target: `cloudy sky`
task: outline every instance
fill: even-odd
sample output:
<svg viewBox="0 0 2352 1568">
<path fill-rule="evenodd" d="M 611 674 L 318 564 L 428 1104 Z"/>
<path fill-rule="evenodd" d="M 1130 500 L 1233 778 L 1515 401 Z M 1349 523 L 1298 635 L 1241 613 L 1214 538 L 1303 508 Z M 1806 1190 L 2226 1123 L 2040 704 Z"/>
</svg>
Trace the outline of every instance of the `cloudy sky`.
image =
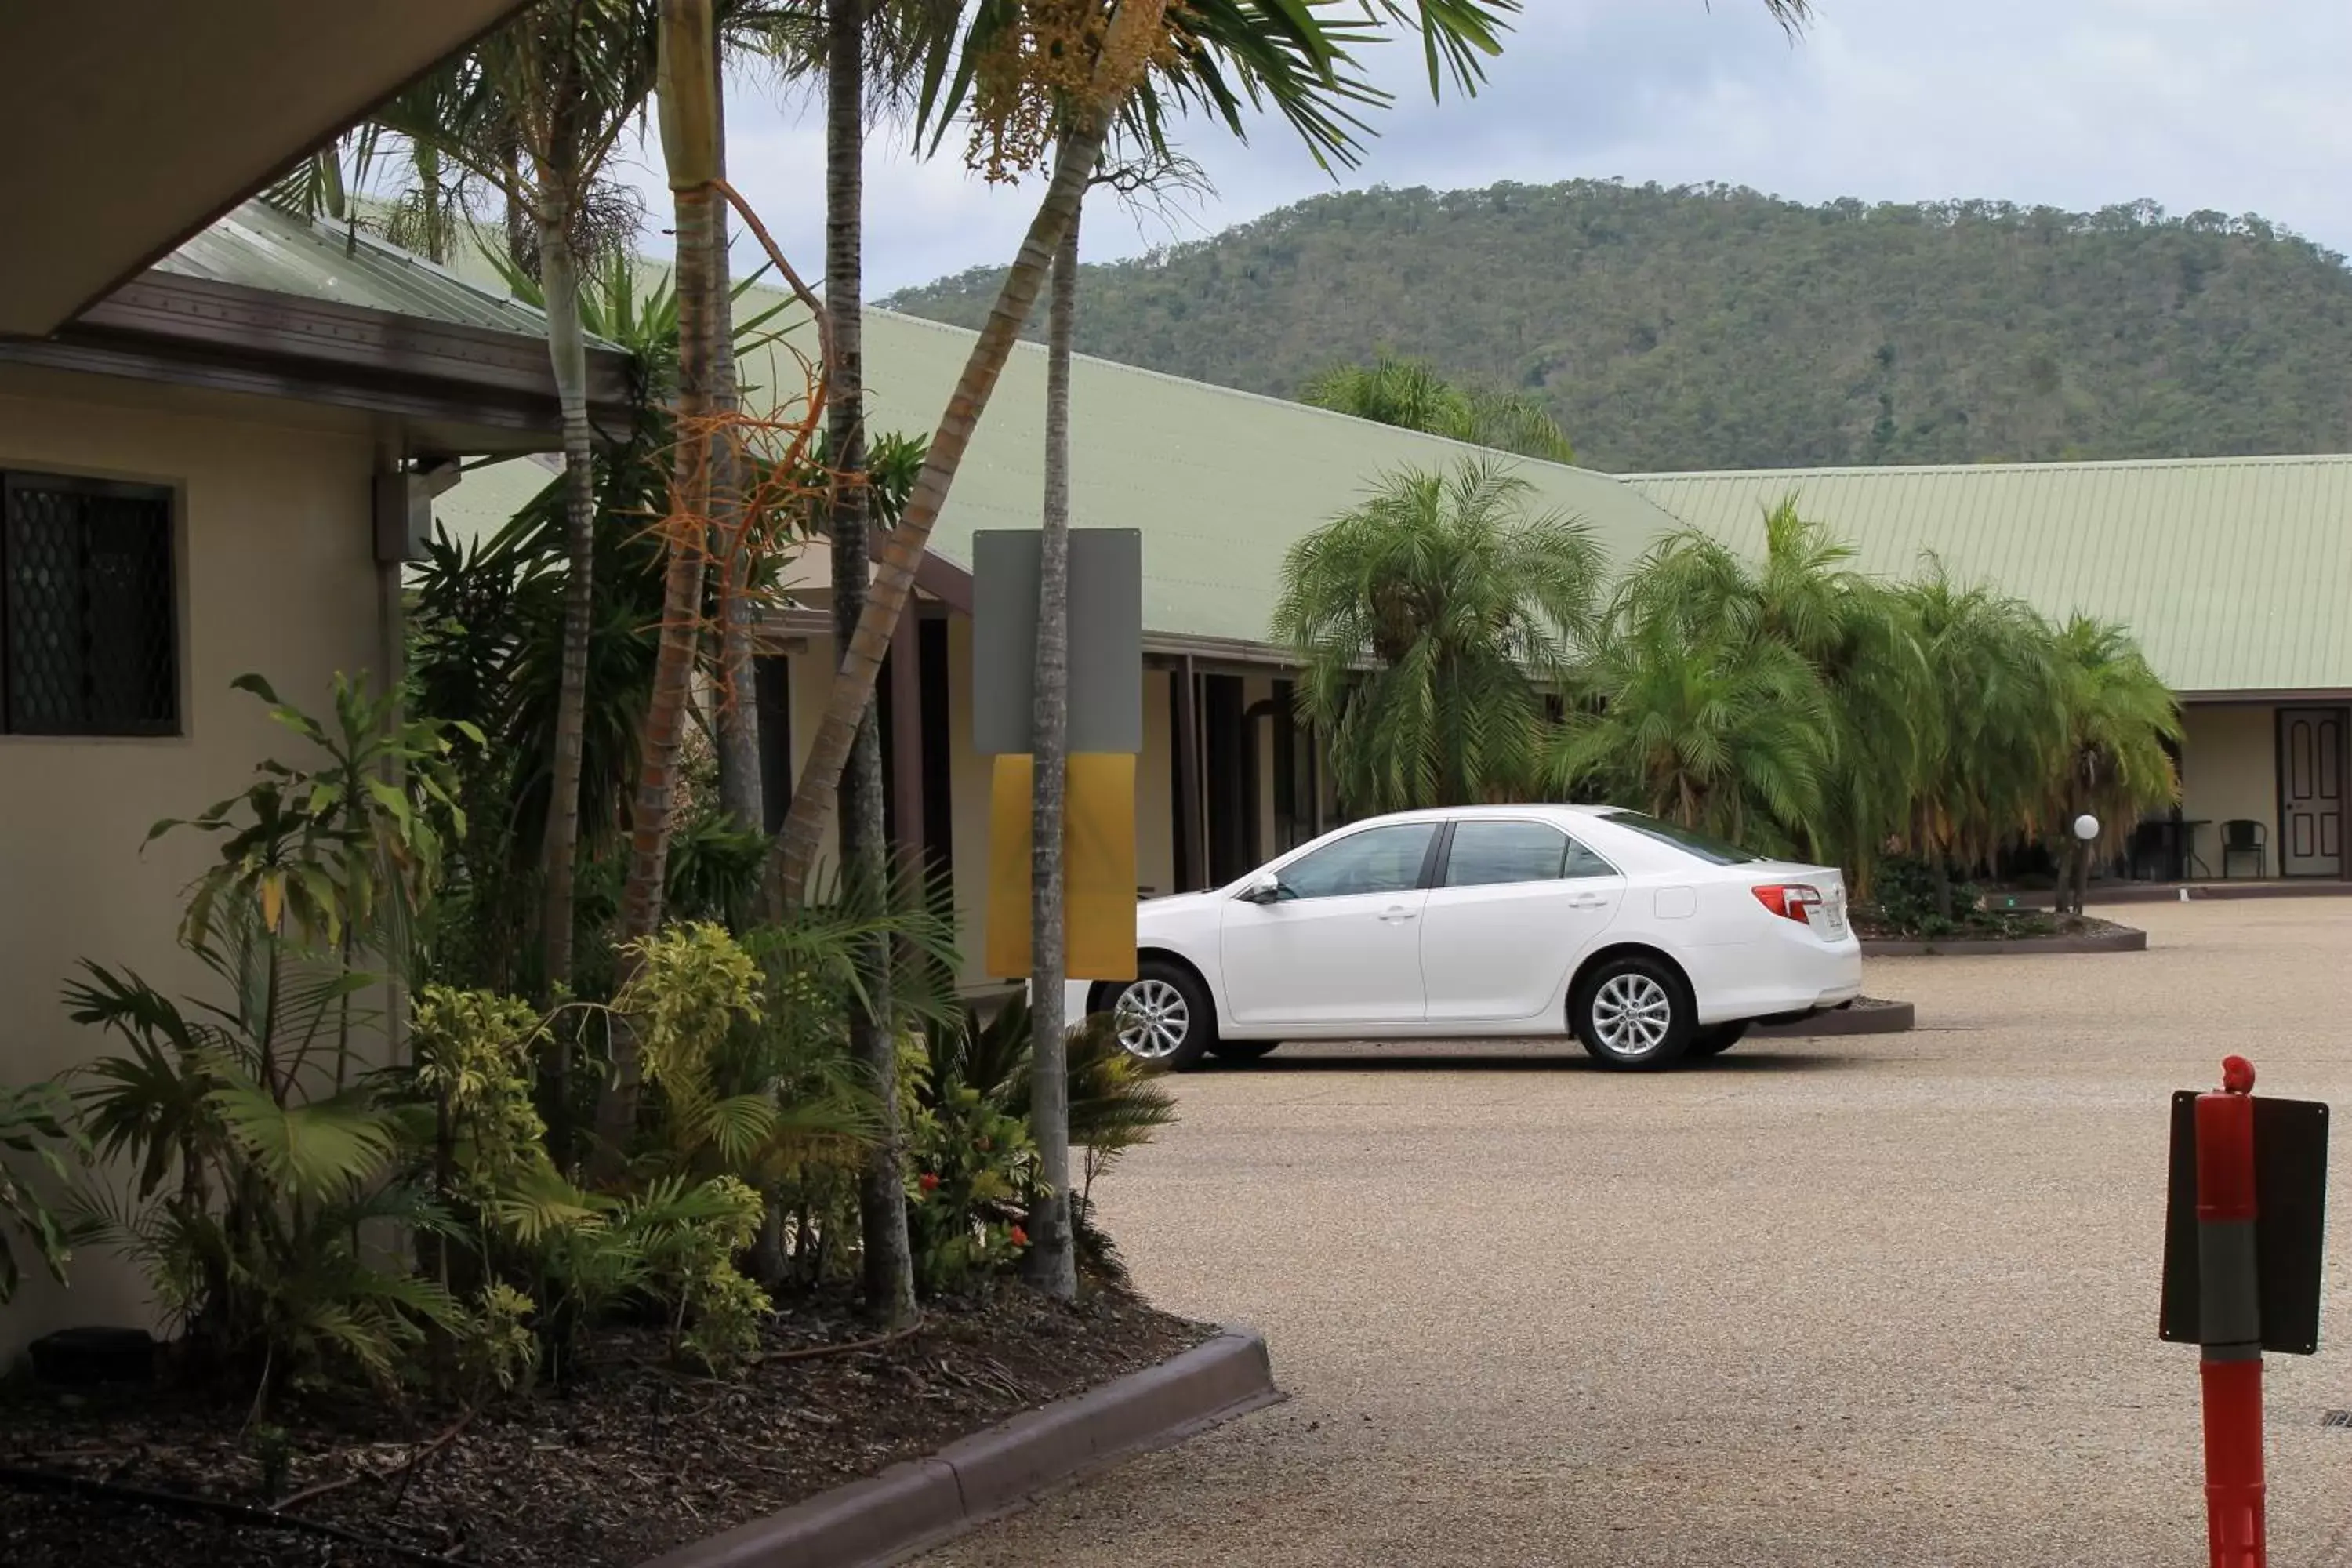
<svg viewBox="0 0 2352 1568">
<path fill-rule="evenodd" d="M 1455 186 L 1601 176 L 1673 184 L 1721 180 L 1812 202 L 1850 195 L 1874 201 L 1981 196 L 2083 208 L 2150 196 L 2171 211 L 2254 212 L 2339 250 L 2352 251 L 2352 117 L 2342 110 L 2344 62 L 2352 58 L 2352 5 L 2336 0 L 1817 0 L 1817 22 L 1793 44 L 1769 21 L 1760 0 L 1527 0 L 1527 14 L 1477 100 L 1431 105 L 1417 50 L 1396 45 L 1365 62 L 1399 100 L 1372 118 L 1381 136 L 1339 185 Z M 983 184 L 962 170 L 955 140 L 934 163 L 913 158 L 903 132 L 884 130 L 868 143 L 868 295 L 1010 258 L 1035 196 Z M 1215 188 L 1173 213 L 1130 215 L 1102 200 L 1088 206 L 1087 254 L 1099 260 L 1208 233 L 1335 186 L 1275 123 L 1257 128 L 1246 145 L 1203 123 L 1182 139 Z M 730 92 L 730 171 L 799 267 L 813 275 L 821 258 L 823 126 L 812 106 L 749 82 Z M 666 210 L 651 167 L 634 175 Z"/>
</svg>

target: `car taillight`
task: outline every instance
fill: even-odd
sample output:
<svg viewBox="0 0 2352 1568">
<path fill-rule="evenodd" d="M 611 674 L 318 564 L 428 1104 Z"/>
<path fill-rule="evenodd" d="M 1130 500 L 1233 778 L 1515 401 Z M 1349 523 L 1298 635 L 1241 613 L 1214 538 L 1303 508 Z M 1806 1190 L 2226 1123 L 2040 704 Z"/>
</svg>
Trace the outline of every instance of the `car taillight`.
<svg viewBox="0 0 2352 1568">
<path fill-rule="evenodd" d="M 1817 888 L 1806 884 L 1759 885 L 1752 889 L 1756 898 L 1772 914 L 1801 923 L 1809 923 L 1810 911 L 1822 903 L 1822 895 Z"/>
</svg>

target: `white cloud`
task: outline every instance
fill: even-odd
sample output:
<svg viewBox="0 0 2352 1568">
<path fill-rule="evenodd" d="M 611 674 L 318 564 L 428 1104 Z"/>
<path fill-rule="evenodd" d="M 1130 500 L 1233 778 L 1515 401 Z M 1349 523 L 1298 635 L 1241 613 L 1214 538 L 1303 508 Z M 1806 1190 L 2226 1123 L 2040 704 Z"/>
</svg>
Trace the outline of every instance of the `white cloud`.
<svg viewBox="0 0 2352 1568">
<path fill-rule="evenodd" d="M 1849 195 L 1871 201 L 1984 197 L 2082 208 L 2151 196 L 2171 210 L 2252 211 L 2340 249 L 2352 249 L 2352 119 L 2339 110 L 2341 62 L 2352 55 L 2352 8 L 2336 0 L 1979 0 L 1966 7 L 1898 0 L 1819 0 L 1817 24 L 1793 47 L 1750 0 L 1530 0 L 1529 14 L 1477 100 L 1430 105 L 1417 49 L 1392 47 L 1371 65 L 1400 101 L 1376 121 L 1383 134 L 1343 184 L 1450 186 L 1612 176 L 1671 184 L 1723 180 L 1814 202 Z M 1035 191 L 992 189 L 962 172 L 956 139 L 930 163 L 913 157 L 903 132 L 880 132 L 867 148 L 868 295 L 1011 258 Z M 1278 124 L 1266 124 L 1244 146 L 1206 124 L 1184 140 L 1217 188 L 1175 223 L 1090 205 L 1087 253 L 1099 259 L 1197 237 L 1335 186 Z M 730 172 L 804 274 L 822 269 L 824 134 L 812 109 L 740 90 L 730 102 Z M 656 214 L 667 208 L 652 158 L 637 173 Z"/>
</svg>

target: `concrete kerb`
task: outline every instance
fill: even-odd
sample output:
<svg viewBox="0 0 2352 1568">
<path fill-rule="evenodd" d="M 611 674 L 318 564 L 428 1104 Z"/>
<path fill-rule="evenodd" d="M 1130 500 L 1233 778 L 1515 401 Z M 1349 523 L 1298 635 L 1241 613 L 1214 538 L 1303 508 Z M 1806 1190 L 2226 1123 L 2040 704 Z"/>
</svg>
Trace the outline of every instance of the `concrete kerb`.
<svg viewBox="0 0 2352 1568">
<path fill-rule="evenodd" d="M 1865 957 L 1994 956 L 2042 954 L 2086 954 L 2141 952 L 2147 948 L 2147 932 L 2130 927 L 2086 934 L 2002 939 L 1866 940 L 1861 944 Z"/>
<path fill-rule="evenodd" d="M 1028 1412 L 950 1445 L 930 1458 L 904 1464 L 655 1559 L 643 1568 L 879 1568 L 932 1548 L 1054 1489 L 1149 1450 L 1166 1446 L 1279 1400 L 1263 1336 L 1247 1329 L 1230 1328 L 1189 1352 L 1094 1389 Z"/>
</svg>

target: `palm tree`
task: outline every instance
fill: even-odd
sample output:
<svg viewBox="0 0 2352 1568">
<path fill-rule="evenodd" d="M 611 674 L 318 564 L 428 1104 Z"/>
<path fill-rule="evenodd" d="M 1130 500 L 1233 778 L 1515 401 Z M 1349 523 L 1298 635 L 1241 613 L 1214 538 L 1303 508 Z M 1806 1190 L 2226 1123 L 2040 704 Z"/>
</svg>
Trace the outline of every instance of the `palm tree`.
<svg viewBox="0 0 2352 1568">
<path fill-rule="evenodd" d="M 1520 0 L 1363 0 L 1364 22 L 1357 26 L 1282 0 L 1120 0 L 1105 14 L 1087 5 L 1065 36 L 1040 39 L 1015 0 L 980 0 L 961 39 L 935 51 L 929 67 L 921 119 L 940 128 L 968 105 L 974 107 L 996 173 L 1018 163 L 1003 154 L 1024 128 L 1034 128 L 1037 157 L 1048 133 L 1058 135 L 1052 174 L 1028 231 L 934 435 L 906 520 L 883 547 L 865 614 L 841 653 L 841 665 L 780 837 L 769 889 L 772 905 L 797 900 L 814 859 L 823 822 L 920 560 L 979 418 L 1025 323 L 1121 108 L 1152 72 L 1160 70 L 1176 104 L 1206 107 L 1241 135 L 1244 104 L 1275 107 L 1320 156 L 1340 156 L 1356 145 L 1355 108 L 1381 101 L 1382 95 L 1355 74 L 1345 46 L 1372 37 L 1381 21 L 1418 23 L 1434 93 L 1447 79 L 1473 91 Z M 1766 0 L 1783 17 L 1801 16 L 1806 0 Z"/>
<path fill-rule="evenodd" d="M 830 503 L 834 625 L 837 645 L 845 647 L 867 611 L 870 543 L 862 347 L 863 147 L 871 34 L 878 30 L 866 0 L 826 0 L 824 56 L 827 99 L 827 231 L 825 299 L 830 343 L 827 446 L 835 477 Z M 869 1150 L 858 1184 L 865 1291 L 869 1309 L 891 1325 L 911 1321 L 915 1312 L 915 1272 L 906 1202 L 896 1039 L 887 990 L 891 968 L 887 950 L 869 942 L 857 965 L 867 1003 L 851 1017 L 852 1053 L 881 1105 L 883 1134 Z M 877 720 L 869 691 L 838 792 L 840 852 L 845 870 L 864 886 L 880 888 L 887 877 L 885 791 Z"/>
<path fill-rule="evenodd" d="M 2179 741 L 2180 730 L 2177 700 L 2146 660 L 2126 628 L 2117 624 L 2076 614 L 2057 634 L 2055 652 L 2065 733 L 2064 765 L 2050 802 L 2061 833 L 2069 846 L 2068 875 L 2062 879 L 2060 908 L 2079 914 L 2084 907 L 2090 865 L 2099 849 L 2113 854 L 2144 814 L 2177 804 L 2180 793 L 2177 770 L 2165 742 Z M 2103 827 L 2096 844 L 2082 844 L 2066 826 L 2085 812 L 2098 818 Z"/>
<path fill-rule="evenodd" d="M 1951 867 L 1984 864 L 2000 848 L 2034 831 L 2049 795 L 2050 781 L 2063 770 L 2063 689 L 2052 630 L 2032 608 L 1981 586 L 1958 586 L 1931 556 L 1927 573 L 1901 590 L 1927 664 L 1935 674 L 1906 837 L 1910 849 L 1933 864 L 1938 915 L 1951 918 Z"/>
<path fill-rule="evenodd" d="M 1573 445 L 1540 399 L 1520 392 L 1465 388 L 1443 377 L 1430 363 L 1381 351 L 1370 364 L 1337 366 L 1311 379 L 1299 394 L 1302 402 L 1367 420 L 1561 463 L 1574 460 Z"/>
<path fill-rule="evenodd" d="M 1529 514 L 1532 487 L 1492 458 L 1466 458 L 1445 473 L 1407 470 L 1391 477 L 1370 498 L 1297 543 L 1286 556 L 1271 635 L 1296 649 L 1304 670 L 1299 685 L 1303 714 L 1329 735 L 1333 773 L 1345 807 L 1357 814 L 1517 797 L 1535 785 L 1547 694 L 1559 689 L 1574 647 L 1591 635 L 1604 559 L 1588 526 L 1552 512 Z"/>
<path fill-rule="evenodd" d="M 541 855 L 543 887 L 541 937 L 546 984 L 560 987 L 571 979 L 582 749 L 594 603 L 595 504 L 586 389 L 585 340 L 580 307 L 582 254 L 597 217 L 602 177 L 611 153 L 639 115 L 656 82 L 656 11 L 651 0 L 544 0 L 445 68 L 433 93 L 404 95 L 378 113 L 383 123 L 469 171 L 530 217 L 549 322 L 550 355 L 562 411 L 568 542 L 564 643 L 551 802 Z"/>
<path fill-rule="evenodd" d="M 1928 668 L 1904 599 L 1882 582 L 1853 570 L 1854 550 L 1801 516 L 1791 496 L 1766 511 L 1764 555 L 1755 563 L 1696 530 L 1669 539 L 1647 555 L 1623 586 L 1621 614 L 1643 620 L 1662 619 L 1690 639 L 1728 646 L 1771 645 L 1793 652 L 1814 670 L 1832 705 L 1832 752 L 1820 812 L 1780 826 L 1810 854 L 1846 866 L 1859 891 L 1867 891 L 1871 870 L 1885 841 L 1905 827 L 1934 699 Z"/>
<path fill-rule="evenodd" d="M 1548 783 L 1560 797 L 1601 797 L 1761 851 L 1787 852 L 1796 847 L 1790 825 L 1818 821 L 1830 793 L 1838 723 L 1834 700 L 1812 666 L 1794 648 L 1771 639 L 1690 638 L 1666 616 L 1615 618 L 1578 677 L 1582 700 L 1554 734 L 1547 759 Z"/>
</svg>

